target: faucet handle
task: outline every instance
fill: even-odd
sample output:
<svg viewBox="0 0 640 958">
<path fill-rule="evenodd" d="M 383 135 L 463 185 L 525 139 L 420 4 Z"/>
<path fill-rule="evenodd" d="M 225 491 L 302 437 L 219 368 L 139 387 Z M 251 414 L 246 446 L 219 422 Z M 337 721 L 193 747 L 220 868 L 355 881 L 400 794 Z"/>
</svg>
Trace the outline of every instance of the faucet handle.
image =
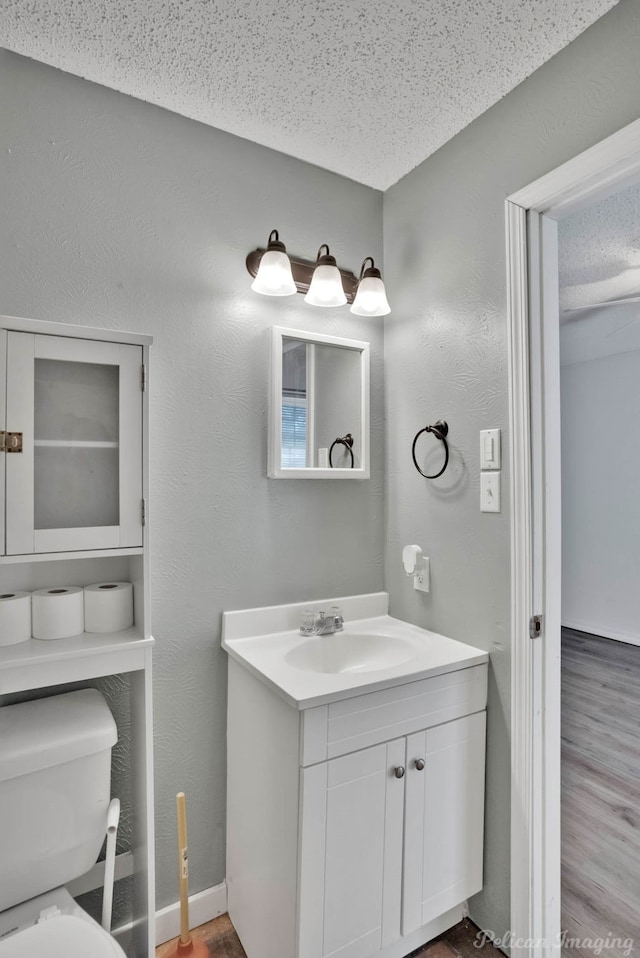
<svg viewBox="0 0 640 958">
<path fill-rule="evenodd" d="M 302 621 L 300 629 L 300 633 L 303 635 L 313 635 L 316 627 L 316 613 L 310 609 L 306 609 L 303 613 Z"/>
<path fill-rule="evenodd" d="M 343 615 L 342 610 L 339 606 L 335 605 L 331 607 L 330 614 L 334 621 L 336 631 L 342 631 L 344 624 L 344 619 Z"/>
</svg>

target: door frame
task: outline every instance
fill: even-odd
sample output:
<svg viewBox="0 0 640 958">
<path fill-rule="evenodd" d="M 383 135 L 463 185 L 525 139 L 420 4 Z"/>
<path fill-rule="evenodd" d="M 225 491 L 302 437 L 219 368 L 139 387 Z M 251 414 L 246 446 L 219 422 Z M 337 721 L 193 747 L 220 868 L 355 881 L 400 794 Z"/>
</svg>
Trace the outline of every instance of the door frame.
<svg viewBox="0 0 640 958">
<path fill-rule="evenodd" d="M 511 922 L 510 949 L 512 958 L 545 958 L 559 952 L 561 927 L 560 888 L 560 597 L 561 551 L 560 424 L 557 221 L 640 178 L 640 123 L 639 119 L 510 196 L 505 201 L 509 354 L 509 391 L 511 526 Z M 543 615 L 542 636 L 531 640 L 529 633 L 531 616 Z"/>
</svg>

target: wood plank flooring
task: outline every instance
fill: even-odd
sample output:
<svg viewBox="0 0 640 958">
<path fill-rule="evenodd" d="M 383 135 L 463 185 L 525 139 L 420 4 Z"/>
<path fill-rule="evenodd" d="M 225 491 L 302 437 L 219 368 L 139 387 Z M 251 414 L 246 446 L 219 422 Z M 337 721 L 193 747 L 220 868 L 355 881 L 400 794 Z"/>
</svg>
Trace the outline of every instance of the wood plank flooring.
<svg viewBox="0 0 640 958">
<path fill-rule="evenodd" d="M 625 955 L 640 956 L 640 648 L 568 629 L 562 632 L 562 925 L 569 937 L 585 939 L 621 938 L 620 944 L 603 943 L 601 958 L 621 958 Z M 597 951 L 597 946 L 571 949 L 574 955 L 593 956 Z"/>
<path fill-rule="evenodd" d="M 478 958 L 504 958 L 503 954 L 490 943 L 485 943 L 480 946 L 475 944 L 479 930 L 475 924 L 467 918 L 440 936 L 412 954 L 411 958 Z M 227 913 L 226 914 L 194 930 L 191 936 L 207 943 L 211 958 L 247 958 Z M 155 958 L 175 958 L 177 939 L 158 947 Z"/>
</svg>

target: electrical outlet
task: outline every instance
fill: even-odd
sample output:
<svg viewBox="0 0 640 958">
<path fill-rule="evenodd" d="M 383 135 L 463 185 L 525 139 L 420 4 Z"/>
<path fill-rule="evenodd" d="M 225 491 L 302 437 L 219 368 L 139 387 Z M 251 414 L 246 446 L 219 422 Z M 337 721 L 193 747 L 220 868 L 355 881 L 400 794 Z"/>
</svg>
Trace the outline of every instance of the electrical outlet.
<svg viewBox="0 0 640 958">
<path fill-rule="evenodd" d="M 422 557 L 420 563 L 413 576 L 414 580 L 414 589 L 419 591 L 428 592 L 430 591 L 430 566 L 428 557 Z"/>
</svg>

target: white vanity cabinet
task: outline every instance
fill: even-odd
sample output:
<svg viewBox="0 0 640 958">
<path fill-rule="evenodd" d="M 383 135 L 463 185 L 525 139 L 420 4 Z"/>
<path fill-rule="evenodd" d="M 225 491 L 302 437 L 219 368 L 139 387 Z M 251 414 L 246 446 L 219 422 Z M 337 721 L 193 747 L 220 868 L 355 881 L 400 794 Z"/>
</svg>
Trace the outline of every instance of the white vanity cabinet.
<svg viewBox="0 0 640 958">
<path fill-rule="evenodd" d="M 429 923 L 482 888 L 483 793 L 485 717 L 483 712 L 302 770 L 301 830 L 301 903 L 307 903 L 300 927 L 300 954 L 312 958 L 334 955 L 350 958 L 372 953 Z"/>
<path fill-rule="evenodd" d="M 51 326 L 46 334 L 14 329 L 1 329 L 2 351 L 6 356 L 6 404 L 1 427 L 4 431 L 6 526 L 3 544 L 6 556 L 141 547 L 143 518 L 142 471 L 142 391 L 143 349 L 140 345 L 51 334 Z"/>
<path fill-rule="evenodd" d="M 482 888 L 485 742 L 486 663 L 300 710 L 283 701 L 238 662 L 229 659 L 228 897 L 230 915 L 249 958 L 367 958 L 374 955 L 401 958 L 460 919 L 462 902 Z"/>
</svg>

